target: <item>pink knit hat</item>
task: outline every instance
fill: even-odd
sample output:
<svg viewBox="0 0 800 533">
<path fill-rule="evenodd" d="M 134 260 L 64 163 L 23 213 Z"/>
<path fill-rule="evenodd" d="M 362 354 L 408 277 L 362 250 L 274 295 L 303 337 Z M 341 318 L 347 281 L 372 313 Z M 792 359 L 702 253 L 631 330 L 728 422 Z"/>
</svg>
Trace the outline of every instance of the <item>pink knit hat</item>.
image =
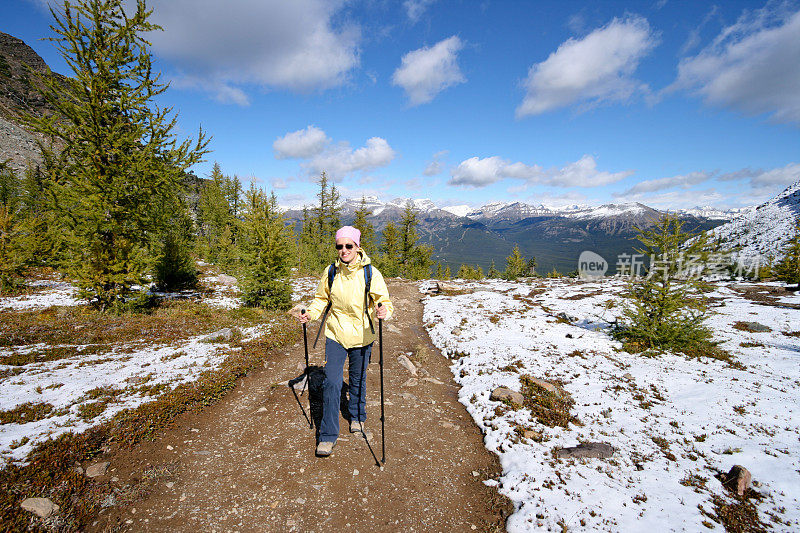
<svg viewBox="0 0 800 533">
<path fill-rule="evenodd" d="M 357 228 L 350 226 L 345 226 L 336 231 L 335 238 L 337 241 L 342 238 L 346 238 L 350 239 L 354 242 L 356 246 L 360 247 L 360 242 L 361 232 Z"/>
</svg>

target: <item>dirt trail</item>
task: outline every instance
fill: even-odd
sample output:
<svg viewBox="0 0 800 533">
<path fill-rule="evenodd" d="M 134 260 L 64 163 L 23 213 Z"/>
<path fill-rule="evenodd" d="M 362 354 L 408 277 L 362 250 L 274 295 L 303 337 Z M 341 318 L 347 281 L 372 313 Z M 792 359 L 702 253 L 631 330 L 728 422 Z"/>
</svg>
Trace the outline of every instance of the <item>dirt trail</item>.
<svg viewBox="0 0 800 533">
<path fill-rule="evenodd" d="M 250 373 L 224 400 L 200 413 L 185 415 L 155 440 L 104 458 L 112 463 L 105 477 L 124 494 L 137 494 L 137 487 L 145 488 L 129 506 L 114 505 L 102 511 L 92 531 L 112 530 L 116 524 L 129 531 L 288 531 L 321 532 L 347 528 L 351 531 L 501 531 L 511 504 L 481 482 L 498 474 L 498 460 L 484 448 L 481 434 L 461 404 L 446 361 L 431 344 L 422 324 L 422 306 L 416 282 L 389 282 L 390 293 L 398 311 L 384 326 L 387 456 L 384 471 L 378 468 L 362 436 L 348 433 L 346 420 L 341 421 L 343 431 L 331 457 L 315 458 L 315 435 L 288 386 L 274 386 L 300 374 L 304 358 L 302 343 L 271 355 L 265 369 Z M 377 342 L 368 372 L 367 432 L 373 432 L 372 449 L 380 459 L 380 404 Z M 412 352 L 420 355 L 426 379 L 408 382 L 412 375 L 398 363 L 397 355 Z M 312 352 L 312 362 L 322 363 L 322 349 Z M 308 413 L 308 392 L 299 400 Z"/>
</svg>

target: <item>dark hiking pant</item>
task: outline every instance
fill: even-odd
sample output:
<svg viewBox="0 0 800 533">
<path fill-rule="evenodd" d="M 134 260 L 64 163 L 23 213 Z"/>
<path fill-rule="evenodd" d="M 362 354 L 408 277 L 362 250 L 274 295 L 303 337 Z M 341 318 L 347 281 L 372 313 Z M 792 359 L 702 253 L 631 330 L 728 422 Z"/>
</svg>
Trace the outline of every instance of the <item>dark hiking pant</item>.
<svg viewBox="0 0 800 533">
<path fill-rule="evenodd" d="M 319 441 L 324 442 L 335 442 L 339 434 L 339 419 L 343 371 L 345 359 L 349 358 L 348 412 L 351 420 L 362 421 L 366 420 L 366 368 L 369 363 L 371 353 L 372 343 L 366 346 L 347 349 L 332 339 L 326 338 L 326 354 L 325 377 L 323 385 L 323 412 L 320 426 Z"/>
</svg>

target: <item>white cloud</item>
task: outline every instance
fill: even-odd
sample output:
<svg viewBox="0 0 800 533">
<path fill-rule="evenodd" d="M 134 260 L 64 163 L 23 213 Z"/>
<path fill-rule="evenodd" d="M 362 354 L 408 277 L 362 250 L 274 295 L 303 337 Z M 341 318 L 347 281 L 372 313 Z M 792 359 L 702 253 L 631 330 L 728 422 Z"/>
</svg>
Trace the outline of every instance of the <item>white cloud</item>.
<svg viewBox="0 0 800 533">
<path fill-rule="evenodd" d="M 279 190 L 288 188 L 288 184 L 285 179 L 280 178 L 276 178 L 272 180 L 271 181 L 271 185 L 272 189 L 279 189 Z"/>
<path fill-rule="evenodd" d="M 623 20 L 615 18 L 606 26 L 596 30 L 580 40 L 571 38 L 564 42 L 546 60 L 531 67 L 525 85 L 528 92 L 516 112 L 518 117 L 539 114 L 578 102 L 591 106 L 610 101 L 626 101 L 638 92 L 647 92 L 647 86 L 635 80 L 632 76 L 642 58 L 657 44 L 657 38 L 645 18 L 631 17 Z"/>
<path fill-rule="evenodd" d="M 442 150 L 434 154 L 431 161 L 427 164 L 423 172 L 423 175 L 428 176 L 432 176 L 437 175 L 441 173 L 444 167 L 444 158 L 450 153 L 446 150 Z"/>
<path fill-rule="evenodd" d="M 416 23 L 422 15 L 435 0 L 404 0 L 403 5 L 409 19 L 412 23 Z"/>
<path fill-rule="evenodd" d="M 755 205 L 775 196 L 788 186 L 800 179 L 800 163 L 790 163 L 784 166 L 768 170 L 747 168 L 727 173 L 716 171 L 697 171 L 688 174 L 643 181 L 623 192 L 615 192 L 612 196 L 627 201 L 638 201 L 655 206 L 665 205 L 671 207 L 693 207 L 699 205 L 719 205 L 732 206 Z M 704 190 L 699 190 L 693 186 L 712 180 L 717 183 L 715 187 Z M 732 187 L 726 183 L 746 181 L 748 186 Z M 677 190 L 653 194 L 669 188 L 677 188 Z"/>
<path fill-rule="evenodd" d="M 625 199 L 628 201 L 637 201 L 643 203 L 648 206 L 661 209 L 686 209 L 701 206 L 705 206 L 709 205 L 724 208 L 736 205 L 733 197 L 729 194 L 724 194 L 713 188 L 704 190 L 686 190 L 672 191 L 650 195 L 633 195 Z"/>
<path fill-rule="evenodd" d="M 684 58 L 679 64 L 677 81 L 667 90 L 684 89 L 692 90 L 703 97 L 707 104 L 732 108 L 751 115 L 766 113 L 779 122 L 800 122 L 800 36 L 800 11 L 792 13 L 770 10 L 784 4 L 768 4 L 767 8 L 754 12 L 747 12 L 734 24 L 723 29 L 713 42 L 694 57 Z"/>
<path fill-rule="evenodd" d="M 675 187 L 687 189 L 694 185 L 704 182 L 714 177 L 714 173 L 704 172 L 692 172 L 687 174 L 642 181 L 627 190 L 623 192 L 613 193 L 617 197 L 623 197 L 662 190 Z"/>
<path fill-rule="evenodd" d="M 531 184 L 538 184 L 561 187 L 593 187 L 605 185 L 618 181 L 632 175 L 634 171 L 627 171 L 612 173 L 597 170 L 596 160 L 591 155 L 584 155 L 580 160 L 566 164 L 560 168 L 543 169 L 539 164 L 531 166 L 520 162 L 512 163 L 497 156 L 481 159 L 474 157 L 463 161 L 453 170 L 449 184 L 476 187 L 482 187 L 507 178 L 512 179 L 519 179 Z"/>
<path fill-rule="evenodd" d="M 296 158 L 307 159 L 321 153 L 330 142 L 330 140 L 322 129 L 310 125 L 304 129 L 288 133 L 286 135 L 275 140 L 273 144 L 276 159 Z"/>
<path fill-rule="evenodd" d="M 177 73 L 175 79 L 189 85 L 208 90 L 218 99 L 242 105 L 247 103 L 242 86 L 253 85 L 263 88 L 277 88 L 303 92 L 324 89 L 341 84 L 359 61 L 357 48 L 360 37 L 358 27 L 334 25 L 333 19 L 346 2 L 339 0 L 230 0 L 226 2 L 215 0 L 155 0 L 148 5 L 154 8 L 152 20 L 165 29 L 147 35 L 158 55 L 171 61 Z M 126 0 L 126 6 L 134 5 L 132 0 Z"/>
<path fill-rule="evenodd" d="M 464 45 L 457 36 L 453 36 L 430 47 L 425 47 L 409 52 L 403 56 L 400 67 L 395 70 L 392 79 L 393 85 L 402 87 L 405 91 L 412 106 L 430 102 L 439 93 L 449 87 L 466 81 L 457 64 L 457 53 Z"/>
<path fill-rule="evenodd" d="M 308 162 L 302 165 L 315 174 L 325 171 L 332 178 L 340 178 L 357 171 L 368 172 L 387 165 L 393 160 L 396 154 L 385 139 L 378 137 L 368 139 L 365 146 L 354 150 L 350 148 L 349 143 L 343 142 L 328 148 L 320 154 L 316 155 Z"/>
</svg>

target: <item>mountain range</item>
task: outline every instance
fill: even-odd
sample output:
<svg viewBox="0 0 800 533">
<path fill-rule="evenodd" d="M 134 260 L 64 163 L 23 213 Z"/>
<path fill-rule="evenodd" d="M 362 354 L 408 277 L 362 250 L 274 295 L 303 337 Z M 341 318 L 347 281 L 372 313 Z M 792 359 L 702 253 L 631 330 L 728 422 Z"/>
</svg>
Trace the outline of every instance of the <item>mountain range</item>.
<svg viewBox="0 0 800 533">
<path fill-rule="evenodd" d="M 578 205 L 552 207 L 514 202 L 493 202 L 477 208 L 466 205 L 437 207 L 431 200 L 399 198 L 386 202 L 374 197 L 365 197 L 366 206 L 372 213 L 369 219 L 379 234 L 390 221 L 399 221 L 409 201 L 418 213 L 420 241 L 434 248 L 434 259 L 457 269 L 461 263 L 475 264 L 487 269 L 493 260 L 502 271 L 505 259 L 516 244 L 527 258 L 536 256 L 540 271 L 558 270 L 566 273 L 575 269 L 578 255 L 584 250 L 595 251 L 614 266 L 618 254 L 634 252 L 636 227 L 647 228 L 666 213 L 639 203 L 611 204 L 598 206 Z M 58 78 L 66 83 L 68 79 L 52 72 L 42 58 L 19 38 L 0 32 L 0 161 L 8 161 L 12 169 L 19 172 L 32 162 L 37 163 L 40 157 L 35 135 L 25 130 L 20 119 L 23 114 L 41 115 L 53 112 L 51 107 L 39 95 L 31 71 Z M 775 198 L 756 207 L 736 210 L 722 210 L 704 207 L 668 212 L 683 219 L 689 231 L 713 230 L 712 235 L 722 246 L 744 257 L 762 256 L 779 258 L 800 214 L 800 180 Z M 186 174 L 189 204 L 195 207 L 203 180 L 191 174 Z M 350 223 L 362 200 L 354 197 L 342 203 L 342 220 Z M 298 221 L 302 212 L 296 207 L 285 210 L 290 221 Z"/>
<path fill-rule="evenodd" d="M 539 272 L 555 269 L 561 272 L 576 270 L 578 257 L 583 250 L 590 250 L 604 257 L 611 265 L 615 265 L 619 254 L 634 253 L 636 228 L 649 228 L 666 213 L 639 203 L 608 204 L 595 207 L 580 205 L 557 208 L 514 202 L 494 202 L 475 209 L 468 206 L 438 207 L 429 199 L 398 198 L 384 203 L 375 197 L 364 197 L 365 207 L 373 213 L 366 218 L 380 234 L 389 222 L 399 222 L 408 203 L 414 207 L 419 221 L 417 228 L 421 243 L 431 245 L 434 250 L 433 258 L 456 270 L 462 262 L 488 269 L 492 262 L 502 271 L 505 267 L 505 259 L 516 245 L 526 258 L 536 257 Z M 698 231 L 711 229 L 736 216 L 736 211 L 720 211 L 708 207 L 674 213 L 685 221 L 687 231 Z M 342 203 L 342 221 L 351 223 L 362 199 L 350 198 Z M 302 217 L 302 209 L 290 208 L 285 211 L 288 219 L 296 224 Z"/>
<path fill-rule="evenodd" d="M 794 235 L 798 224 L 800 224 L 800 179 L 775 197 L 757 206 L 749 208 L 730 221 L 715 228 L 710 233 L 712 239 L 717 240 L 723 249 L 731 251 L 734 256 L 745 262 L 751 262 L 757 258 L 761 261 L 777 260 L 784 256 L 784 249 L 790 237 Z"/>
</svg>

